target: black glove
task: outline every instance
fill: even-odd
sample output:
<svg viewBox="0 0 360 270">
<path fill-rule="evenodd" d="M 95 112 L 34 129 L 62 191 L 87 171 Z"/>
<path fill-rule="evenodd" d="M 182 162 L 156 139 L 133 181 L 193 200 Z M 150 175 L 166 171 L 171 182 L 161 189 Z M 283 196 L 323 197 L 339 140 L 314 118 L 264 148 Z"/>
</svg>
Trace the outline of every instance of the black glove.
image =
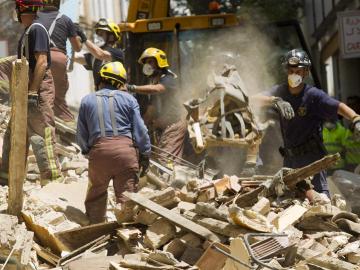
<svg viewBox="0 0 360 270">
<path fill-rule="evenodd" d="M 141 155 L 140 153 L 139 161 L 140 177 L 141 177 L 145 176 L 148 170 L 150 162 L 149 157 L 150 156 Z"/>
<path fill-rule="evenodd" d="M 39 95 L 37 94 L 29 94 L 28 97 L 28 108 L 29 110 L 37 108 L 39 104 Z"/>
<path fill-rule="evenodd" d="M 354 136 L 355 140 L 360 141 L 360 115 L 356 115 L 352 120 L 352 124 L 351 126 Z"/>
<path fill-rule="evenodd" d="M 75 24 L 75 29 L 78 36 L 80 37 L 81 43 L 85 43 L 87 41 L 87 37 L 86 35 L 79 25 L 80 24 L 75 23 L 74 26 Z"/>
<path fill-rule="evenodd" d="M 273 105 L 278 112 L 279 110 L 280 115 L 287 120 L 288 120 L 292 119 L 295 115 L 294 111 L 290 103 L 283 100 L 283 99 L 279 97 L 275 97 L 273 101 Z"/>
<path fill-rule="evenodd" d="M 135 92 L 136 88 L 136 85 L 131 84 L 127 84 L 126 87 L 129 92 Z"/>
</svg>

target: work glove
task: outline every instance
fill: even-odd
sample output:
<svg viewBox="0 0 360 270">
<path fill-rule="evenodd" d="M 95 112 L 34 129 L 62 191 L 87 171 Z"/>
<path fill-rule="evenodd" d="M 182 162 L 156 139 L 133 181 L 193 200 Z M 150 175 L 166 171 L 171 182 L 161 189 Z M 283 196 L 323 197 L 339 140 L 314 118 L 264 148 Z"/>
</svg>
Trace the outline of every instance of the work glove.
<svg viewBox="0 0 360 270">
<path fill-rule="evenodd" d="M 149 157 L 150 156 L 142 155 L 140 153 L 139 161 L 140 177 L 141 177 L 145 176 L 148 170 L 150 162 Z"/>
<path fill-rule="evenodd" d="M 351 128 L 352 126 L 353 133 L 355 140 L 360 141 L 360 115 L 356 115 L 352 120 L 352 124 Z"/>
<path fill-rule="evenodd" d="M 126 87 L 129 92 L 135 92 L 136 89 L 136 85 L 130 84 L 126 84 Z"/>
<path fill-rule="evenodd" d="M 280 113 L 281 117 L 286 118 L 284 119 L 288 120 L 292 119 L 295 115 L 294 111 L 290 103 L 285 101 L 281 98 L 279 97 L 275 97 L 272 102 L 273 105 L 276 110 Z"/>
<path fill-rule="evenodd" d="M 29 94 L 28 97 L 28 110 L 32 110 L 37 108 L 39 104 L 39 95 L 37 94 Z"/>
<path fill-rule="evenodd" d="M 80 37 L 81 43 L 85 43 L 87 41 L 87 37 L 86 35 L 79 25 L 80 24 L 75 23 L 75 29 L 78 36 Z"/>
</svg>

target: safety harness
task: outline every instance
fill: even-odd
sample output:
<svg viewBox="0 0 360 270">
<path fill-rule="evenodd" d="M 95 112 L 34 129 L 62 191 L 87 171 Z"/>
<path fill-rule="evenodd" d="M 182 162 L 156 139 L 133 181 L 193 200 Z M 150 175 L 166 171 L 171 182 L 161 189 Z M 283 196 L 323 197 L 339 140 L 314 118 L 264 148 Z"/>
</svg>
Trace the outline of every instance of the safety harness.
<svg viewBox="0 0 360 270">
<path fill-rule="evenodd" d="M 97 104 L 99 123 L 100 127 L 101 137 L 106 137 L 105 125 L 104 114 L 104 108 L 102 100 L 104 100 L 101 98 L 105 96 L 109 98 L 109 107 L 111 123 L 112 124 L 113 136 L 118 136 L 118 131 L 116 123 L 115 112 L 114 101 L 114 97 L 116 93 L 116 89 L 112 91 L 108 94 L 100 93 L 96 93 Z"/>
<path fill-rule="evenodd" d="M 34 25 L 38 25 L 43 28 L 46 32 L 48 36 L 48 41 L 50 45 L 51 40 L 48 32 L 44 26 L 42 24 L 38 23 L 34 23 L 30 25 L 26 31 L 22 40 L 21 47 L 21 53 L 22 55 L 25 47 L 25 56 L 28 61 L 29 61 L 29 34 L 31 29 Z"/>
<path fill-rule="evenodd" d="M 63 15 L 64 14 L 58 13 L 56 17 L 53 21 L 51 25 L 50 26 L 48 33 L 50 38 L 50 43 L 53 47 L 57 48 L 56 44 L 55 43 L 52 39 L 51 37 L 53 33 L 57 22 Z"/>
</svg>

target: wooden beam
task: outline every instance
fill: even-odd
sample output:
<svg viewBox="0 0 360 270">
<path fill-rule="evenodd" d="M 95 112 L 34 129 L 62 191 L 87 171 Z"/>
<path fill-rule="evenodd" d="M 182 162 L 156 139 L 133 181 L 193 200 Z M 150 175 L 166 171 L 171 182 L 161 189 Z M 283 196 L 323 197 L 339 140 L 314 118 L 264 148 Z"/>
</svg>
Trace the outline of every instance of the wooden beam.
<svg viewBox="0 0 360 270">
<path fill-rule="evenodd" d="M 210 240 L 214 242 L 220 242 L 220 239 L 213 233 L 209 230 L 191 221 L 176 213 L 161 206 L 146 198 L 139 194 L 127 192 L 124 192 L 124 195 L 134 202 L 151 211 L 180 227 L 185 229 L 203 238 Z"/>
<path fill-rule="evenodd" d="M 28 83 L 29 79 L 28 74 L 29 67 L 25 58 L 18 59 L 14 62 L 12 67 L 11 94 L 12 103 L 11 120 L 11 147 L 9 159 L 9 173 L 8 177 L 9 185 L 8 213 L 20 217 L 23 204 L 23 184 L 26 173 L 26 158 L 27 124 L 27 115 Z"/>
</svg>

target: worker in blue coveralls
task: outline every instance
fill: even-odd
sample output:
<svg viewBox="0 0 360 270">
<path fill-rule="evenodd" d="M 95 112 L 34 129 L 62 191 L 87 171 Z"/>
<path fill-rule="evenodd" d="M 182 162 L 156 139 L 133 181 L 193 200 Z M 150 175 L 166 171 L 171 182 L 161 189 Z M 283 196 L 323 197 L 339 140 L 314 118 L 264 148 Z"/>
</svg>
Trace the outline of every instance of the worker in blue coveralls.
<svg viewBox="0 0 360 270">
<path fill-rule="evenodd" d="M 284 166 L 290 168 L 297 168 L 302 167 L 322 158 L 326 155 L 326 150 L 323 143 L 322 134 L 322 125 L 325 120 L 331 120 L 336 119 L 338 114 L 351 121 L 352 125 L 351 127 L 356 137 L 360 138 L 360 116 L 353 110 L 345 104 L 329 96 L 322 90 L 307 84 L 303 81 L 309 74 L 311 62 L 306 52 L 299 49 L 293 49 L 284 56 L 283 64 L 286 68 L 288 77 L 288 82 L 280 85 L 276 85 L 261 95 L 257 95 L 252 98 L 253 102 L 261 106 L 273 107 L 280 113 L 280 124 L 284 146 L 279 149 L 284 159 Z M 313 177 L 312 182 L 315 191 L 326 194 L 329 198 L 330 196 L 325 170 L 320 172 Z M 311 188 L 304 181 L 297 186 L 309 197 Z"/>
</svg>

